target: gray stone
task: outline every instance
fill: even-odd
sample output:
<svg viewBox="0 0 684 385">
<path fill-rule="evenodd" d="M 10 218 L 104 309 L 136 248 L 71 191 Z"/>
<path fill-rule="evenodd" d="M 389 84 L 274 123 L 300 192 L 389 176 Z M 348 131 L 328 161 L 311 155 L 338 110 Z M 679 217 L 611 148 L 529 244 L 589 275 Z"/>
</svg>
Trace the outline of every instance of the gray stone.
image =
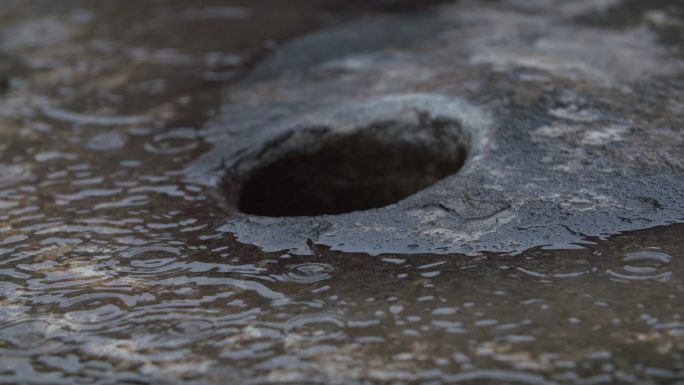
<svg viewBox="0 0 684 385">
<path fill-rule="evenodd" d="M 417 39 L 404 47 L 387 38 L 409 21 L 400 16 L 363 21 L 373 32 L 363 33 L 364 39 L 350 39 L 360 22 L 354 22 L 293 41 L 255 70 L 255 75 L 227 91 L 222 111 L 201 133 L 215 147 L 192 167 L 194 181 L 234 190 L 255 170 L 296 151 L 308 151 L 333 137 L 366 130 L 377 122 L 416 127 L 427 121 L 450 120 L 462 127 L 469 156 L 462 170 L 396 203 L 380 208 L 343 214 L 300 217 L 263 217 L 234 212 L 221 230 L 270 251 L 287 249 L 306 254 L 311 245 L 324 245 L 336 250 L 372 253 L 476 253 L 482 251 L 518 253 L 535 246 L 564 247 L 621 232 L 684 221 L 684 136 L 682 130 L 683 93 L 681 41 L 671 42 L 671 28 L 684 29 L 678 20 L 666 22 L 646 6 L 633 9 L 632 2 L 582 0 L 576 1 L 509 1 L 489 2 L 464 1 L 442 7 L 410 27 Z M 634 25 L 614 25 L 609 22 L 611 13 L 633 13 Z M 227 206 L 234 207 L 234 197 L 228 194 Z"/>
</svg>

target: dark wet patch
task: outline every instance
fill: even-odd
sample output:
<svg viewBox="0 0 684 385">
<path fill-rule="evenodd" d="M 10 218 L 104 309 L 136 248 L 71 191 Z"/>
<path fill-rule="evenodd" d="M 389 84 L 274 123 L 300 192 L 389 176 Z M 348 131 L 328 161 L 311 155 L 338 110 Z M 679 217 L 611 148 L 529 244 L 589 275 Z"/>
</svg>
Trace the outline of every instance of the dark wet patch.
<svg viewBox="0 0 684 385">
<path fill-rule="evenodd" d="M 244 213 L 267 216 L 305 216 L 342 213 L 383 207 L 407 197 L 458 171 L 464 163 L 467 153 L 458 122 L 447 121 L 430 121 L 424 123 L 425 127 L 410 127 L 390 122 L 376 125 L 351 134 L 340 134 L 327 138 L 314 135 L 300 143 L 296 149 L 250 173 L 241 184 L 237 205 Z"/>
<path fill-rule="evenodd" d="M 13 80 L 20 77 L 26 72 L 18 62 L 17 60 L 4 56 L 0 56 L 0 94 L 4 93 L 10 90 L 12 86 Z"/>
</svg>

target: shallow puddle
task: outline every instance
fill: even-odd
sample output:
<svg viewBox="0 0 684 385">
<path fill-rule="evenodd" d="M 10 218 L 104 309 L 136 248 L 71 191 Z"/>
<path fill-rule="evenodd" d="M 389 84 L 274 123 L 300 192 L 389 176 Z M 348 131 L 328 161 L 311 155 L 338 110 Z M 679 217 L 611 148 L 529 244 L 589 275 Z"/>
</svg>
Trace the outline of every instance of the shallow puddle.
<svg viewBox="0 0 684 385">
<path fill-rule="evenodd" d="M 140 1 L 0 1 L 0 6 L 3 91 L 0 106 L 0 382 L 38 384 L 234 383 L 239 384 L 284 383 L 359 384 L 392 383 L 639 384 L 684 382 L 684 326 L 681 276 L 684 271 L 684 226 L 676 225 L 619 235 L 606 240 L 589 240 L 571 250 L 531 250 L 522 255 L 426 256 L 341 254 L 312 244 L 313 256 L 266 253 L 238 242 L 220 229 L 229 214 L 214 190 L 187 181 L 188 167 L 210 147 L 197 132 L 216 109 L 222 90 L 283 39 L 330 22 L 329 2 L 296 2 Z"/>
</svg>

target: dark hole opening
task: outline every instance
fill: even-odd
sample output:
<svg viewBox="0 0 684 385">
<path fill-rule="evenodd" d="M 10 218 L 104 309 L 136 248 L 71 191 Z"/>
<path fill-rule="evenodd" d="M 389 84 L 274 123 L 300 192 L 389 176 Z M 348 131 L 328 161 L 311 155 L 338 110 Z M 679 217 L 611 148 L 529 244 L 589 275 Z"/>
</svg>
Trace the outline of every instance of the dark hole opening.
<svg viewBox="0 0 684 385">
<path fill-rule="evenodd" d="M 240 185 L 237 204 L 240 211 L 249 214 L 274 217 L 291 216 L 311 216 L 327 214 L 337 214 L 383 207 L 399 201 L 458 171 L 465 161 L 467 152 L 460 126 L 455 122 L 432 123 L 427 130 L 414 127 L 380 126 L 350 134 L 330 137 L 289 152 L 266 165 L 255 169 Z M 453 132 L 454 124 L 459 129 Z"/>
</svg>

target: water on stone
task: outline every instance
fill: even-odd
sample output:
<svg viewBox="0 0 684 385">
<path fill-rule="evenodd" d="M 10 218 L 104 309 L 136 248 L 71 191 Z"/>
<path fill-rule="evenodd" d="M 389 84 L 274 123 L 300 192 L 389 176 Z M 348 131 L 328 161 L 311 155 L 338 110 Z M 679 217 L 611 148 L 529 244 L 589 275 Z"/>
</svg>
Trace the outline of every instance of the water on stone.
<svg viewBox="0 0 684 385">
<path fill-rule="evenodd" d="M 186 181 L 186 167 L 210 148 L 197 132 L 216 109 L 222 90 L 282 39 L 319 26 L 330 20 L 329 4 L 291 1 L 234 2 L 31 0 L 1 0 L 0 65 L 4 87 L 0 105 L 0 383 L 27 384 L 483 384 L 651 384 L 684 381 L 684 227 L 676 224 L 558 247 L 537 247 L 517 256 L 483 253 L 476 256 L 383 254 L 378 256 L 334 252 L 312 244 L 312 255 L 265 251 L 238 242 L 220 229 L 229 213 L 211 188 Z"/>
</svg>

